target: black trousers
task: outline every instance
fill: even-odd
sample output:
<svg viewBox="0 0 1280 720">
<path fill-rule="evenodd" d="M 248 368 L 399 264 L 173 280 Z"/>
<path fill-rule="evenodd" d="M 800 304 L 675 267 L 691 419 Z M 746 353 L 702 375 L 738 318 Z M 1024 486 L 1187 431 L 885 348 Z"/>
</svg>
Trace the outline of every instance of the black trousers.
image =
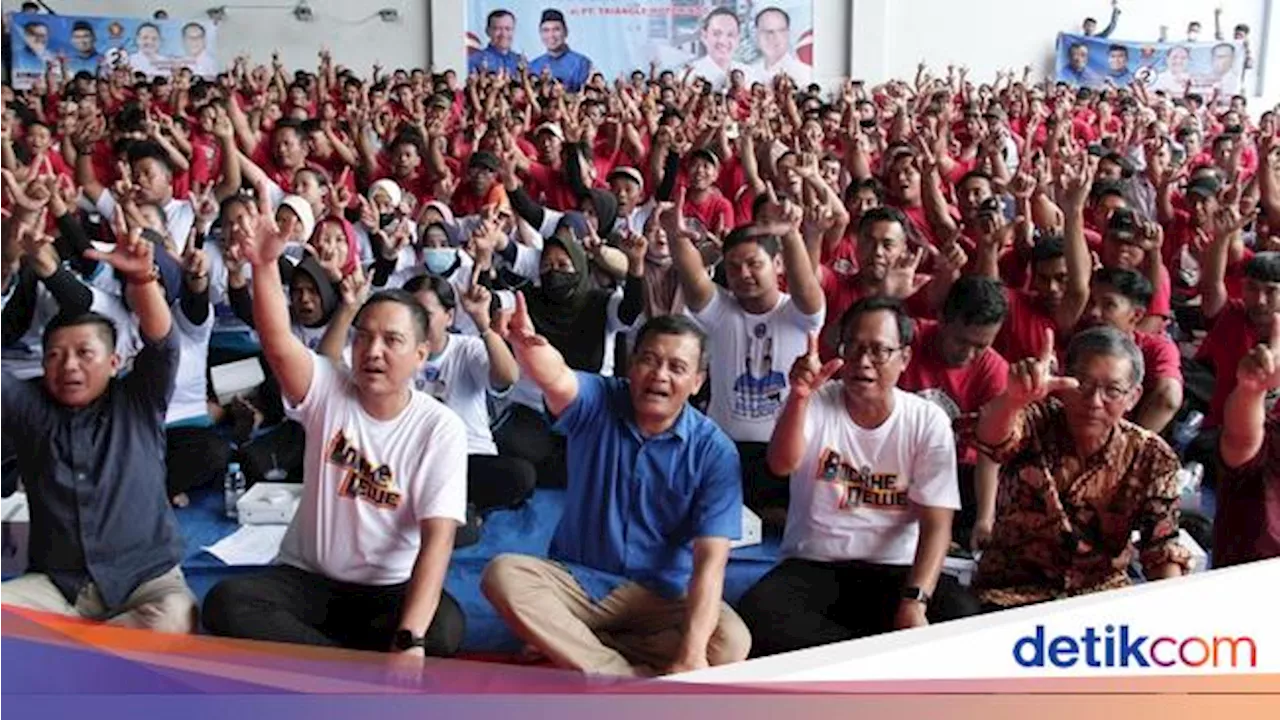
<svg viewBox="0 0 1280 720">
<path fill-rule="evenodd" d="M 219 435 L 213 427 L 177 427 L 166 429 L 166 487 L 170 497 L 221 481 L 226 472 L 232 453 L 229 443 Z"/>
<path fill-rule="evenodd" d="M 523 459 L 534 467 L 537 475 L 537 488 L 565 488 L 567 483 L 567 475 L 564 438 L 553 433 L 544 415 L 524 405 L 514 404 L 503 421 L 496 429 L 494 437 L 500 456 Z"/>
<path fill-rule="evenodd" d="M 766 458 L 768 443 L 736 442 L 742 469 L 742 475 L 744 504 L 756 511 L 766 508 L 787 508 L 789 504 L 789 477 L 775 475 L 769 470 Z"/>
<path fill-rule="evenodd" d="M 268 641 L 375 651 L 390 651 L 393 636 L 398 629 L 408 583 L 391 586 L 366 586 L 336 581 L 289 566 L 274 566 L 258 574 L 225 580 L 216 585 L 205 598 L 201 615 L 206 629 L 213 635 Z M 465 630 L 465 619 L 459 604 L 446 592 L 442 592 L 440 603 L 426 636 L 426 655 L 446 658 L 457 653 Z"/>
<path fill-rule="evenodd" d="M 468 459 L 468 500 L 481 513 L 494 509 L 516 507 L 531 497 L 536 485 L 537 475 L 533 465 L 523 459 L 512 457 L 477 455 L 470 455 Z"/>
<path fill-rule="evenodd" d="M 963 548 L 969 548 L 971 533 L 976 522 L 977 510 L 977 499 L 975 477 L 976 465 L 957 464 L 957 474 L 958 486 L 961 504 L 961 509 L 954 513 L 952 525 L 952 540 Z"/>
<path fill-rule="evenodd" d="M 300 483 L 303 479 L 303 466 L 305 450 L 305 430 L 298 422 L 286 421 L 240 448 L 239 455 L 243 471 L 250 486 L 265 479 L 265 474 L 278 467 L 287 473 L 287 477 L 282 481 Z"/>
<path fill-rule="evenodd" d="M 894 629 L 894 620 L 910 568 L 905 566 L 885 566 L 856 561 L 826 563 L 799 559 L 788 559 L 781 562 L 752 587 L 739 603 L 738 612 L 752 633 L 752 657 L 765 656 L 883 633 Z M 981 610 L 978 602 L 953 577 L 942 574 L 927 611 L 929 622 L 936 623 L 976 614 Z"/>
</svg>

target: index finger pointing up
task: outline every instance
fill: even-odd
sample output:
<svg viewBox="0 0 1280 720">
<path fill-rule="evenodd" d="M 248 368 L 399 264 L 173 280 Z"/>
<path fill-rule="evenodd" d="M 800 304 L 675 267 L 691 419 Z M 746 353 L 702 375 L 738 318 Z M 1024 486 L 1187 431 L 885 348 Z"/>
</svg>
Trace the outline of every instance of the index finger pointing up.
<svg viewBox="0 0 1280 720">
<path fill-rule="evenodd" d="M 1055 352 L 1055 334 L 1053 328 L 1045 328 L 1043 335 L 1040 356 L 1040 360 L 1047 363 L 1053 359 Z"/>
</svg>

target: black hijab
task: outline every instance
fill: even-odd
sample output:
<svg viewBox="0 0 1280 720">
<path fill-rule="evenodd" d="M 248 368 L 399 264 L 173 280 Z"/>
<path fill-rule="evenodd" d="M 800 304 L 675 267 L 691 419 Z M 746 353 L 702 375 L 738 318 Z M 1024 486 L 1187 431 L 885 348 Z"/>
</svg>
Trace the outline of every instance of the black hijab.
<svg viewBox="0 0 1280 720">
<path fill-rule="evenodd" d="M 563 240 L 554 236 L 545 240 L 544 252 L 552 247 L 560 247 L 568 253 L 576 272 L 577 284 L 569 299 L 552 298 L 543 287 L 528 289 L 526 298 L 529 313 L 537 332 L 547 338 L 551 345 L 560 351 L 572 369 L 589 372 L 598 372 L 603 364 L 608 304 L 611 292 L 592 287 L 586 252 L 577 242 Z"/>
</svg>

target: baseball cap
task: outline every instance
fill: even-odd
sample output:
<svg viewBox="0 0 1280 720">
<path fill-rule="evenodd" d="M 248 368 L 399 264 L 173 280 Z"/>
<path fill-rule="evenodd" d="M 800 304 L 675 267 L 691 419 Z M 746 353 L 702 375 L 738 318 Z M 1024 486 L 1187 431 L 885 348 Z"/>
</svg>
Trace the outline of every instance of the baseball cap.
<svg viewBox="0 0 1280 720">
<path fill-rule="evenodd" d="M 1113 211 L 1108 221 L 1107 230 L 1109 235 L 1120 240 L 1127 240 L 1136 237 L 1139 227 L 1136 215 L 1132 209 L 1125 207 L 1120 207 Z"/>
<path fill-rule="evenodd" d="M 554 9 L 547 9 L 542 12 L 540 22 L 539 24 L 548 22 L 557 21 L 565 25 L 565 19 L 563 14 L 561 11 Z"/>
<path fill-rule="evenodd" d="M 544 122 L 535 129 L 534 134 L 536 136 L 544 132 L 550 132 L 563 142 L 565 138 L 564 133 L 558 124 L 550 122 Z"/>
<path fill-rule="evenodd" d="M 644 185 L 643 176 L 637 169 L 627 166 L 619 166 L 612 170 L 607 176 L 606 180 L 612 180 L 616 177 L 626 178 L 635 182 L 643 189 Z"/>
<path fill-rule="evenodd" d="M 1220 188 L 1218 181 L 1214 178 L 1210 176 L 1202 176 L 1190 182 L 1187 188 L 1187 195 L 1193 194 L 1205 198 L 1215 197 Z"/>
<path fill-rule="evenodd" d="M 701 159 L 708 161 L 714 166 L 719 167 L 721 161 L 717 154 L 706 147 L 693 150 L 690 154 L 690 160 Z"/>
<path fill-rule="evenodd" d="M 485 169 L 495 173 L 500 171 L 501 165 L 497 157 L 492 153 L 485 151 L 479 151 L 472 154 L 468 162 L 468 167 L 476 167 Z"/>
</svg>

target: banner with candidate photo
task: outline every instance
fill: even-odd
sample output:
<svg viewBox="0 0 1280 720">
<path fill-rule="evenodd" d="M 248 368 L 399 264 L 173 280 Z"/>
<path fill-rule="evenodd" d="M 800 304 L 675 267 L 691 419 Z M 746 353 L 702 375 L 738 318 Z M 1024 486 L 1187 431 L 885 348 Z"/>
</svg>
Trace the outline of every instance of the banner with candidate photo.
<svg viewBox="0 0 1280 720">
<path fill-rule="evenodd" d="M 1242 92 L 1245 55 L 1244 44 L 1229 42 L 1180 42 L 1166 43 L 1129 41 L 1064 34 L 1057 36 L 1056 80 L 1083 87 L 1100 88 L 1112 84 L 1119 87 L 1128 87 L 1138 80 L 1153 90 L 1163 90 L 1180 96 L 1189 89 L 1208 98 L 1217 89 L 1224 97 Z"/>
<path fill-rule="evenodd" d="M 513 75 L 525 64 L 534 75 L 548 72 L 574 93 L 585 84 L 593 70 L 602 73 L 608 81 L 651 66 L 680 73 L 687 69 L 722 89 L 734 70 L 741 70 L 746 84 L 770 82 L 776 75 L 785 73 L 799 84 L 807 84 L 812 76 L 813 0 L 684 0 L 680 2 L 637 2 L 633 0 L 468 0 L 466 27 L 468 72 L 507 72 Z"/>
<path fill-rule="evenodd" d="M 72 74 L 83 71 L 99 76 L 118 66 L 125 66 L 149 76 L 168 76 L 180 68 L 189 68 L 197 75 L 212 78 L 220 70 L 216 58 L 216 27 L 209 19 L 195 21 L 18 13 L 10 18 L 11 65 L 13 86 L 22 89 L 31 87 L 51 63 L 60 70 L 60 60 L 65 57 L 68 72 Z"/>
</svg>

